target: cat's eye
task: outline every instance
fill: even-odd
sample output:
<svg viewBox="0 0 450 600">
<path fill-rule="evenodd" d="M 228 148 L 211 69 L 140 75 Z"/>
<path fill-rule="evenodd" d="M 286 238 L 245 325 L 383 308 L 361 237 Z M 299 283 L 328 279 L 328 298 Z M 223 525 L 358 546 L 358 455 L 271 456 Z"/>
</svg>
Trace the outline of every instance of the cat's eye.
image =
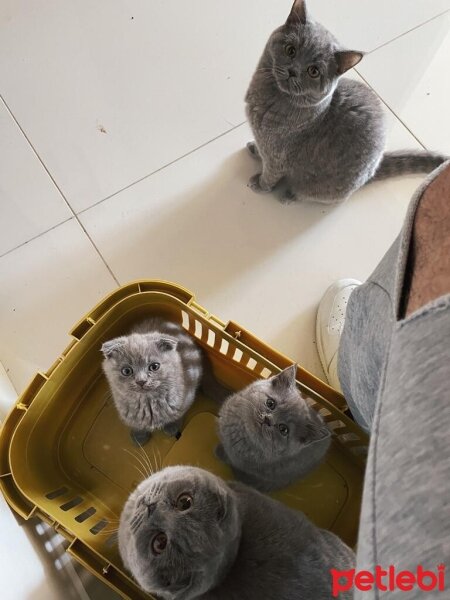
<svg viewBox="0 0 450 600">
<path fill-rule="evenodd" d="M 168 542 L 166 534 L 163 533 L 163 532 L 159 532 L 153 539 L 151 543 L 151 548 L 154 554 L 158 555 L 163 553 L 167 546 L 167 542 Z"/>
<path fill-rule="evenodd" d="M 157 371 L 160 367 L 160 363 L 157 362 L 153 362 L 148 366 L 148 370 L 151 371 Z"/>
<path fill-rule="evenodd" d="M 176 502 L 176 509 L 182 512 L 190 509 L 193 503 L 193 499 L 192 498 L 189 494 L 185 493 L 182 493 L 178 498 Z"/>
<path fill-rule="evenodd" d="M 318 78 L 320 75 L 320 71 L 318 67 L 314 65 L 310 65 L 307 69 L 308 75 L 312 78 Z"/>
<path fill-rule="evenodd" d="M 133 369 L 129 366 L 124 366 L 121 370 L 122 375 L 126 376 L 124 377 L 128 377 L 131 376 L 133 373 Z"/>
<path fill-rule="evenodd" d="M 289 429 L 287 425 L 283 424 L 279 424 L 278 428 L 282 436 L 287 436 L 289 432 Z"/>
<path fill-rule="evenodd" d="M 291 44 L 287 44 L 284 49 L 285 53 L 288 57 L 293 58 L 296 56 L 296 47 Z"/>
<path fill-rule="evenodd" d="M 265 406 L 271 410 L 274 410 L 276 406 L 276 402 L 273 398 L 269 397 L 268 397 L 265 404 L 267 405 Z"/>
</svg>

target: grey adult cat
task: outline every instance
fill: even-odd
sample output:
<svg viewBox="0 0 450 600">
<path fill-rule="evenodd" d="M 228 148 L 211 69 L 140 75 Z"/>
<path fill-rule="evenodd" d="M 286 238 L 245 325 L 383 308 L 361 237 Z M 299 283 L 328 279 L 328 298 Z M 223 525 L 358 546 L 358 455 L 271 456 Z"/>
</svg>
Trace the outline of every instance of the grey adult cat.
<svg viewBox="0 0 450 600">
<path fill-rule="evenodd" d="M 276 490 L 284 487 L 308 474 L 321 463 L 330 445 L 331 435 L 321 416 L 307 404 L 295 384 L 296 364 L 267 380 L 258 380 L 228 398 L 220 409 L 218 424 L 221 442 L 215 451 L 219 458 L 230 465 L 238 479 L 262 491 Z"/>
<path fill-rule="evenodd" d="M 215 380 L 206 357 L 194 340 L 180 325 L 160 318 L 151 318 L 133 329 L 131 333 L 105 342 L 101 349 L 104 355 L 103 369 L 108 380 L 115 406 L 122 421 L 132 429 L 132 437 L 139 443 L 145 443 L 150 437 L 150 432 L 162 428 L 167 434 L 179 437 L 183 417 L 193 403 L 200 384 L 206 393 L 215 396 L 217 400 L 223 400 L 226 392 Z"/>
<path fill-rule="evenodd" d="M 256 140 L 247 146 L 253 156 L 262 160 L 262 172 L 250 178 L 249 185 L 255 192 L 269 192 L 279 185 L 281 201 L 306 200 L 330 204 L 341 202 L 369 181 L 407 173 L 430 172 L 447 159 L 438 153 L 410 151 L 385 152 L 385 128 L 383 111 L 379 100 L 373 91 L 359 82 L 341 77 L 345 72 L 360 62 L 363 52 L 343 49 L 331 33 L 318 23 L 312 20 L 306 10 L 305 0 L 295 0 L 286 23 L 274 31 L 268 41 L 246 95 L 247 115 Z"/>
<path fill-rule="evenodd" d="M 353 568 L 354 554 L 339 538 L 330 532 L 317 528 L 302 514 L 240 483 L 226 483 L 211 473 L 195 467 L 178 466 L 166 468 L 141 483 L 126 502 L 121 516 L 119 530 L 119 550 L 124 564 L 144 590 L 166 600 L 321 600 L 329 600 L 332 594 L 330 569 L 347 570 Z M 340 594 L 341 600 L 351 600 L 351 592 Z"/>
</svg>

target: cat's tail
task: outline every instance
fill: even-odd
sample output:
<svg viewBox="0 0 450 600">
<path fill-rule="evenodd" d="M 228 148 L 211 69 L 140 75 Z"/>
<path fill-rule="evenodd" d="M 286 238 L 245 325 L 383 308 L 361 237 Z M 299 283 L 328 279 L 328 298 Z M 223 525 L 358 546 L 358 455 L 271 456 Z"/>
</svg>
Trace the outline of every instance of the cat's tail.
<svg viewBox="0 0 450 600">
<path fill-rule="evenodd" d="M 369 181 L 374 181 L 400 175 L 419 173 L 428 173 L 432 171 L 448 160 L 448 157 L 438 153 L 426 151 L 412 151 L 407 151 L 385 152 L 373 176 Z"/>
</svg>

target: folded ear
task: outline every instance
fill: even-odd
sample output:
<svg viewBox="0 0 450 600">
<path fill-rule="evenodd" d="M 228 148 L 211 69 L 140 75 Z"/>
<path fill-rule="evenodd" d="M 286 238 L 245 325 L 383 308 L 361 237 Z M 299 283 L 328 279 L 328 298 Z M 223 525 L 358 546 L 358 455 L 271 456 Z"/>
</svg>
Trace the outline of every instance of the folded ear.
<svg viewBox="0 0 450 600">
<path fill-rule="evenodd" d="M 102 343 L 101 351 L 106 358 L 110 358 L 113 354 L 117 354 L 120 349 L 125 345 L 126 341 L 126 337 L 122 336 L 122 337 L 115 338 L 106 342 Z"/>
<path fill-rule="evenodd" d="M 294 0 L 293 7 L 292 5 L 291 11 L 286 22 L 286 25 L 291 26 L 297 27 L 302 24 L 306 24 L 307 20 L 306 4 L 305 0 Z"/>
<path fill-rule="evenodd" d="M 337 70 L 338 74 L 342 74 L 355 66 L 363 59 L 364 53 L 360 51 L 347 50 L 343 51 L 338 51 L 335 53 L 335 57 L 337 64 Z"/>
<path fill-rule="evenodd" d="M 298 365 L 294 364 L 289 367 L 285 369 L 277 375 L 271 378 L 271 382 L 273 387 L 278 388 L 287 388 L 295 386 L 296 378 L 297 366 Z"/>
<path fill-rule="evenodd" d="M 157 345 L 158 349 L 164 352 L 175 350 L 177 346 L 177 340 L 167 337 L 163 337 L 165 338 L 161 338 L 157 341 Z"/>
</svg>

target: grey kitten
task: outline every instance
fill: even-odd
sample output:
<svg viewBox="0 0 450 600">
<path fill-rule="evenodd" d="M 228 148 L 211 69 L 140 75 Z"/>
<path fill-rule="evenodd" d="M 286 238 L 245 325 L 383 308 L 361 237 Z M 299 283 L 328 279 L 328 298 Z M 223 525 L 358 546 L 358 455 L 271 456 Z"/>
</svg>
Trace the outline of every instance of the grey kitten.
<svg viewBox="0 0 450 600">
<path fill-rule="evenodd" d="M 152 431 L 162 429 L 167 433 L 178 437 L 183 417 L 193 403 L 200 384 L 207 388 L 204 392 L 221 395 L 220 400 L 225 396 L 220 385 L 215 381 L 205 356 L 192 337 L 178 324 L 158 318 L 152 318 L 137 327 L 128 335 L 119 337 L 104 343 L 101 349 L 105 357 L 102 366 L 109 383 L 115 405 L 122 421 L 132 429 L 134 439 L 139 443 L 145 443 L 149 438 Z"/>
<path fill-rule="evenodd" d="M 345 72 L 359 63 L 363 56 L 362 52 L 343 49 L 331 33 L 310 18 L 306 11 L 305 0 L 295 0 L 286 23 L 274 31 L 269 39 L 246 94 L 247 115 L 257 143 L 248 143 L 248 149 L 253 156 L 262 160 L 262 172 L 250 178 L 249 185 L 255 192 L 270 192 L 280 183 L 281 201 L 306 200 L 330 204 L 343 201 L 368 181 L 406 173 L 430 172 L 447 159 L 436 153 L 411 151 L 385 152 L 385 128 L 383 111 L 379 100 L 373 91 L 361 83 L 341 77 Z"/>
<path fill-rule="evenodd" d="M 332 596 L 330 569 L 347 570 L 354 567 L 354 554 L 339 538 L 330 532 L 317 528 L 302 514 L 239 483 L 227 484 L 213 474 L 195 467 L 179 466 L 166 468 L 142 482 L 127 500 L 121 516 L 119 530 L 119 550 L 124 564 L 144 590 L 166 600 L 307 600 L 329 600 Z M 351 600 L 351 592 L 339 595 L 344 600 Z"/>
<path fill-rule="evenodd" d="M 267 380 L 258 380 L 227 399 L 220 410 L 218 424 L 221 443 L 216 450 L 218 457 L 231 466 L 238 479 L 263 491 L 279 489 L 308 474 L 321 463 L 330 445 L 331 435 L 321 416 L 307 404 L 296 386 L 296 364 Z"/>
</svg>

